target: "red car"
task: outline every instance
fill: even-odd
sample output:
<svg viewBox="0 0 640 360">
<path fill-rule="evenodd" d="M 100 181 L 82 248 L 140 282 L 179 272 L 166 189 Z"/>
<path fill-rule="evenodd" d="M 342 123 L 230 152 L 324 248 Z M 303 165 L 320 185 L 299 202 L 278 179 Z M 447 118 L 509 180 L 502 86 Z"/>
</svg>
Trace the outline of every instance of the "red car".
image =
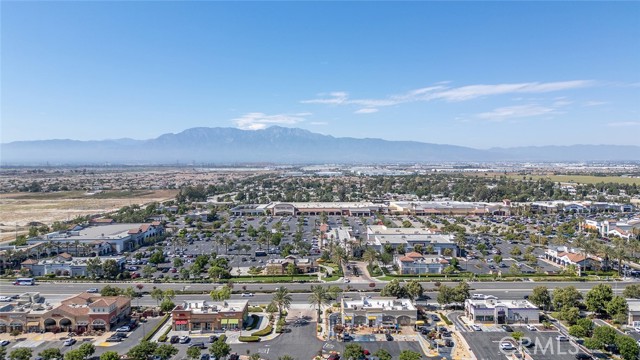
<svg viewBox="0 0 640 360">
<path fill-rule="evenodd" d="M 340 355 L 336 354 L 333 354 L 329 356 L 327 360 L 340 360 Z"/>
</svg>

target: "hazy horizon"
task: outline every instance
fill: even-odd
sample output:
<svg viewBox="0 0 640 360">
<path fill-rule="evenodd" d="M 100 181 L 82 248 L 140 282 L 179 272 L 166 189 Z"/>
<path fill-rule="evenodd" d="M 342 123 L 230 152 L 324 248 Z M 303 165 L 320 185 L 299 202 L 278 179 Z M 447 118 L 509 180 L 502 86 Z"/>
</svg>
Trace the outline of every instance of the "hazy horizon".
<svg viewBox="0 0 640 360">
<path fill-rule="evenodd" d="M 465 146 L 475 148 L 587 144 L 637 145 L 640 128 L 640 32 L 640 2 L 452 2 L 348 2 L 29 2 L 5 1 L 2 10 L 1 142 L 56 139 L 91 140 L 118 139 L 149 139 L 195 127 L 231 127 L 253 131 L 273 125 L 299 128 L 336 137 L 373 138 Z"/>
</svg>

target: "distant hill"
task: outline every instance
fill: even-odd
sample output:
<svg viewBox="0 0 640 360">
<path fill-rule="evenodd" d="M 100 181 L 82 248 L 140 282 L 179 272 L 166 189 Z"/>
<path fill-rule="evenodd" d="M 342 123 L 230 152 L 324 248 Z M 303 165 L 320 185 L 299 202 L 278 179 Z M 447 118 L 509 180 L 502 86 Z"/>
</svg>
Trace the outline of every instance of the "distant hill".
<svg viewBox="0 0 640 360">
<path fill-rule="evenodd" d="M 164 134 L 155 139 L 143 140 L 122 139 L 97 141 L 59 140 L 23 141 L 0 144 L 0 161 L 4 164 L 100 164 L 104 163 L 131 164 L 217 163 L 222 164 L 256 162 L 279 163 L 378 163 L 456 161 L 511 161 L 534 160 L 548 161 L 589 160 L 640 160 L 640 146 L 589 145 L 500 148 L 482 150 L 459 146 L 434 144 L 409 141 L 390 141 L 378 139 L 337 138 L 300 129 L 274 126 L 263 130 L 251 131 L 232 128 L 192 128 L 176 134 Z"/>
</svg>

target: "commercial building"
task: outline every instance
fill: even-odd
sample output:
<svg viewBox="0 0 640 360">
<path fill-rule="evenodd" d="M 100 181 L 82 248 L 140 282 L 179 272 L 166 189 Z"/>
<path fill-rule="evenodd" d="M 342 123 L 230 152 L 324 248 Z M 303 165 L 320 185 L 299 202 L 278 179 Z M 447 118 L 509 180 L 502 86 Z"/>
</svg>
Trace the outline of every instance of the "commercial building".
<svg viewBox="0 0 640 360">
<path fill-rule="evenodd" d="M 42 331 L 82 333 L 89 330 L 114 330 L 120 322 L 126 320 L 131 313 L 130 298 L 123 296 L 103 297 L 99 294 L 81 293 L 66 299 L 58 304 L 49 304 L 37 293 L 26 293 L 19 296 L 17 300 L 3 304 L 0 308 L 0 333 L 16 330 L 23 332 L 38 332 Z"/>
<path fill-rule="evenodd" d="M 427 229 L 409 228 L 388 228 L 383 225 L 369 225 L 367 228 L 367 245 L 374 247 L 376 250 L 381 251 L 386 243 L 395 248 L 402 248 L 407 252 L 413 251 L 416 245 L 420 245 L 423 249 L 430 248 L 438 255 L 457 256 L 458 248 L 454 240 L 456 238 L 451 234 L 440 234 L 432 230 Z"/>
<path fill-rule="evenodd" d="M 545 258 L 550 261 L 563 268 L 571 265 L 575 266 L 578 272 L 585 270 L 599 270 L 608 267 L 608 264 L 604 263 L 604 260 L 596 256 L 583 253 L 578 250 L 570 248 L 566 246 L 559 246 L 561 247 L 548 248 L 545 252 Z"/>
<path fill-rule="evenodd" d="M 539 323 L 540 310 L 530 302 L 526 300 L 503 300 L 491 299 L 477 300 L 467 299 L 465 302 L 465 314 L 471 321 L 482 323 L 508 324 L 517 323 L 522 324 Z"/>
<path fill-rule="evenodd" d="M 132 250 L 138 246 L 142 245 L 147 238 L 164 235 L 164 229 L 160 222 L 144 223 L 136 223 L 116 224 L 110 219 L 106 219 L 112 221 L 99 225 L 89 226 L 85 227 L 79 226 L 67 231 L 61 231 L 55 232 L 45 235 L 44 239 L 36 237 L 27 240 L 28 244 L 47 243 L 56 249 L 76 249 L 76 244 L 84 244 L 94 245 L 97 243 L 108 243 L 113 252 L 118 253 Z"/>
<path fill-rule="evenodd" d="M 597 231 L 601 237 L 617 236 L 624 239 L 629 239 L 640 234 L 640 218 L 632 218 L 634 219 L 616 220 L 607 220 L 603 221 L 591 220 L 586 220 L 581 224 L 584 229 Z"/>
<path fill-rule="evenodd" d="M 53 258 L 40 260 L 28 259 L 21 263 L 22 268 L 28 269 L 33 276 L 44 276 L 49 274 L 53 274 L 57 276 L 67 276 L 71 277 L 86 276 L 90 275 L 87 271 L 87 261 L 96 257 L 74 257 L 66 253 L 62 253 Z M 111 260 L 115 261 L 116 265 L 119 270 L 123 270 L 127 259 L 123 256 L 103 256 L 99 258 L 103 263 L 107 260 Z M 100 274 L 102 269 L 99 269 L 96 275 Z"/>
<path fill-rule="evenodd" d="M 559 200 L 557 201 L 545 201 L 533 202 L 529 204 L 529 210 L 533 213 L 539 213 L 546 214 L 563 212 L 576 213 L 586 213 L 609 212 L 621 212 L 626 213 L 634 211 L 634 206 L 630 204 L 584 201 L 565 201 Z"/>
<path fill-rule="evenodd" d="M 410 326 L 415 325 L 417 318 L 417 309 L 409 299 L 398 299 L 394 297 L 364 297 L 360 299 L 342 299 L 341 308 L 342 323 L 344 326 L 385 327 Z"/>
<path fill-rule="evenodd" d="M 222 331 L 226 329 L 242 329 L 244 324 L 247 320 L 248 314 L 248 300 L 227 300 L 218 302 L 204 301 L 186 301 L 182 304 L 176 306 L 172 312 L 172 329 L 176 331 L 194 331 L 207 332 Z"/>
<path fill-rule="evenodd" d="M 628 318 L 627 325 L 634 327 L 640 327 L 640 299 L 626 299 L 628 306 Z"/>
<path fill-rule="evenodd" d="M 430 215 L 474 215 L 478 216 L 487 215 L 506 216 L 510 215 L 511 206 L 510 201 L 506 200 L 501 203 L 469 202 L 447 201 L 398 201 L 389 203 L 388 212 L 392 214 L 415 215 L 419 216 Z"/>
<path fill-rule="evenodd" d="M 434 255 L 423 255 L 417 252 L 410 252 L 403 255 L 396 255 L 393 262 L 397 265 L 399 273 L 405 275 L 411 275 L 435 273 L 441 273 L 445 267 L 449 265 L 449 261 L 442 256 Z"/>
<path fill-rule="evenodd" d="M 297 273 L 304 274 L 316 272 L 318 271 L 318 266 L 316 262 L 312 259 L 306 258 L 300 258 L 290 255 L 284 258 L 273 259 L 269 259 L 266 264 L 265 269 L 266 274 L 275 275 L 280 275 L 288 273 L 288 268 L 289 264 L 293 264 L 295 266 Z"/>
</svg>

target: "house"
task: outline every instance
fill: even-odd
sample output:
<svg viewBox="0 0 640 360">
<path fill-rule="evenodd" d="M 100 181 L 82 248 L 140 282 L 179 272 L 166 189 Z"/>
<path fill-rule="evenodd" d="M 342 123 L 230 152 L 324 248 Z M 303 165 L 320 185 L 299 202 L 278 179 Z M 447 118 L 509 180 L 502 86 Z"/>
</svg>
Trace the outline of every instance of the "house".
<svg viewBox="0 0 640 360">
<path fill-rule="evenodd" d="M 204 301 L 187 301 L 175 307 L 172 311 L 172 329 L 175 331 L 193 331 L 206 332 L 223 331 L 226 329 L 242 329 L 248 317 L 248 300 L 227 300 L 218 302 Z"/>
<path fill-rule="evenodd" d="M 527 300 L 509 300 L 487 299 L 479 300 L 467 299 L 465 302 L 465 315 L 474 322 L 484 323 L 505 324 L 519 323 L 520 324 L 539 323 L 539 319 L 540 311 L 537 307 Z"/>
<path fill-rule="evenodd" d="M 341 302 L 341 321 L 344 326 L 363 326 L 375 328 L 396 328 L 400 326 L 410 326 L 415 325 L 417 318 L 417 309 L 409 299 L 398 299 L 394 297 L 363 297 L 360 299 L 342 298 Z"/>
<path fill-rule="evenodd" d="M 449 265 L 449 261 L 443 257 L 436 255 L 423 255 L 417 252 L 410 252 L 403 255 L 396 255 L 393 262 L 397 265 L 399 273 L 404 275 L 417 274 L 442 273 L 445 267 Z"/>
</svg>

